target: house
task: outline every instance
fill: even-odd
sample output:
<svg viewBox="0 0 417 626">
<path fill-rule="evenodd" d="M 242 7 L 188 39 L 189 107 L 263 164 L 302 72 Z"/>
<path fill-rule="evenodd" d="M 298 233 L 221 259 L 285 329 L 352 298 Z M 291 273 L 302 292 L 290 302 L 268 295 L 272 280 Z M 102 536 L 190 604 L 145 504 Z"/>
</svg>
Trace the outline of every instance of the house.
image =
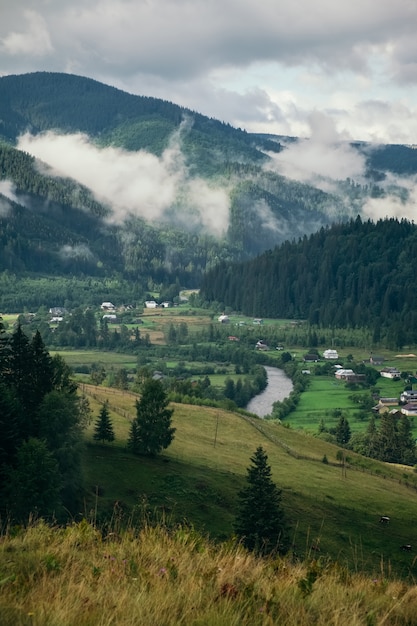
<svg viewBox="0 0 417 626">
<path fill-rule="evenodd" d="M 158 303 L 157 305 L 156 301 L 152 300 L 153 301 L 145 301 L 145 307 L 151 309 L 156 308 L 158 307 Z"/>
<path fill-rule="evenodd" d="M 369 360 L 370 364 L 375 365 L 382 365 L 384 361 L 384 357 L 376 355 L 371 355 Z"/>
<path fill-rule="evenodd" d="M 405 404 L 412 402 L 417 403 L 417 390 L 404 390 L 400 395 L 400 403 Z"/>
<path fill-rule="evenodd" d="M 115 305 L 114 305 L 110 302 L 103 302 L 100 307 L 102 310 L 111 311 L 115 311 L 116 309 Z"/>
<path fill-rule="evenodd" d="M 266 351 L 270 349 L 269 348 L 267 344 L 262 340 L 259 340 L 256 344 L 254 349 Z"/>
<path fill-rule="evenodd" d="M 338 359 L 339 357 L 338 353 L 336 350 L 332 349 L 328 349 L 323 352 L 323 357 L 326 359 Z"/>
<path fill-rule="evenodd" d="M 230 321 L 229 317 L 225 314 L 223 313 L 218 317 L 218 321 L 223 324 L 226 324 L 230 322 Z"/>
<path fill-rule="evenodd" d="M 49 314 L 53 316 L 54 317 L 60 317 L 64 316 L 68 312 L 66 308 L 62 307 L 51 307 L 49 310 Z"/>
<path fill-rule="evenodd" d="M 408 403 L 401 408 L 401 413 L 407 416 L 417 416 L 417 403 Z"/>
<path fill-rule="evenodd" d="M 397 368 L 393 367 L 386 367 L 381 370 L 380 369 L 380 374 L 382 377 L 389 378 L 395 380 L 399 380 L 400 378 L 400 372 Z"/>
<path fill-rule="evenodd" d="M 163 301 L 165 302 L 162 302 L 160 306 L 164 308 L 168 308 L 172 307 L 172 303 L 168 301 Z"/>
<path fill-rule="evenodd" d="M 231 341 L 238 342 L 239 340 L 239 338 L 235 336 L 228 336 L 228 340 Z"/>
<path fill-rule="evenodd" d="M 253 324 L 258 325 L 262 325 L 263 323 L 263 319 L 259 318 L 254 318 L 253 320 Z"/>
<path fill-rule="evenodd" d="M 347 380 L 352 376 L 354 376 L 354 370 L 350 369 L 339 368 L 335 373 L 335 378 L 339 380 Z"/>
<path fill-rule="evenodd" d="M 343 380 L 350 383 L 361 383 L 365 381 L 365 374 L 357 374 L 352 370 L 350 369 L 338 368 L 335 373 L 335 378 L 339 380 Z"/>
<path fill-rule="evenodd" d="M 303 360 L 305 362 L 318 362 L 320 359 L 319 355 L 311 353 L 304 355 Z"/>
<path fill-rule="evenodd" d="M 389 412 L 393 411 L 388 408 L 393 406 L 396 407 L 398 404 L 398 399 L 396 398 L 382 397 L 378 399 L 378 404 L 373 407 L 372 410 L 375 413 L 381 414 Z"/>
<path fill-rule="evenodd" d="M 107 320 L 107 322 L 114 323 L 118 322 L 117 321 L 117 315 L 115 314 L 106 314 L 102 316 L 103 321 L 104 320 Z"/>
</svg>

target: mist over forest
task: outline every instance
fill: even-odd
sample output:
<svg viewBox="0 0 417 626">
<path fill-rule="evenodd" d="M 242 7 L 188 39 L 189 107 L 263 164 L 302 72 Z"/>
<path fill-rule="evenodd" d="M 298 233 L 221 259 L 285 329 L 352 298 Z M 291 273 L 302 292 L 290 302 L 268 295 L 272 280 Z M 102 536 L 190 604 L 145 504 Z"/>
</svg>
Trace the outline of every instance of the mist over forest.
<svg viewBox="0 0 417 626">
<path fill-rule="evenodd" d="M 311 114 L 309 139 L 249 133 L 164 100 L 133 95 L 80 76 L 59 73 L 39 72 L 0 78 L 0 209 L 1 237 L 0 270 L 18 274 L 115 276 L 137 283 L 137 291 L 145 293 L 151 285 L 167 287 L 173 285 L 189 288 L 199 287 L 204 273 L 220 263 L 245 262 L 288 241 L 295 242 L 333 224 L 345 223 L 359 216 L 365 221 L 389 218 L 413 221 L 416 204 L 417 152 L 412 146 L 351 143 L 338 133 L 330 119 L 319 113 Z"/>
</svg>

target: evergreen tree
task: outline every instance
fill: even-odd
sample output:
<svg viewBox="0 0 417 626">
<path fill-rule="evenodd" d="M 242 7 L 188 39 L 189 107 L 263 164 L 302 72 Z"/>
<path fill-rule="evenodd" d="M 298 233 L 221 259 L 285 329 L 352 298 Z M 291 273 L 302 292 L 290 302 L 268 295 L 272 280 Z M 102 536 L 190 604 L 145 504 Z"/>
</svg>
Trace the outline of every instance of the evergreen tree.
<svg viewBox="0 0 417 626">
<path fill-rule="evenodd" d="M 141 398 L 136 404 L 137 412 L 138 432 L 138 445 L 137 452 L 141 454 L 152 456 L 157 454 L 170 445 L 174 437 L 175 429 L 171 426 L 173 410 L 168 408 L 169 401 L 165 392 L 162 383 L 158 380 L 148 379 L 143 383 Z"/>
<path fill-rule="evenodd" d="M 411 424 L 409 419 L 406 415 L 402 414 L 398 422 L 398 445 L 402 463 L 409 465 L 414 465 L 416 458 L 416 450 L 415 441 L 412 432 Z"/>
<path fill-rule="evenodd" d="M 60 498 L 61 480 L 58 464 L 53 454 L 49 451 L 45 442 L 35 438 L 30 438 L 18 448 L 15 465 L 10 470 L 7 478 L 6 505 L 13 519 L 26 523 L 31 515 L 48 516 L 58 514 L 61 504 Z"/>
<path fill-rule="evenodd" d="M 376 458 L 383 461 L 390 462 L 400 462 L 401 458 L 398 446 L 397 424 L 396 423 L 397 419 L 394 414 L 387 412 L 382 414 L 376 445 Z"/>
<path fill-rule="evenodd" d="M 129 435 L 127 443 L 127 447 L 129 451 L 135 454 L 140 454 L 140 443 L 139 428 L 138 421 L 136 418 L 132 420 L 129 432 Z"/>
<path fill-rule="evenodd" d="M 108 401 L 105 401 L 101 409 L 98 417 L 95 424 L 94 432 L 93 436 L 94 440 L 104 442 L 110 442 L 114 441 L 115 437 L 114 431 L 109 412 L 108 405 Z"/>
<path fill-rule="evenodd" d="M 239 492 L 240 504 L 235 523 L 235 531 L 247 548 L 261 554 L 271 554 L 285 551 L 287 544 L 286 527 L 284 515 L 281 505 L 281 491 L 272 480 L 270 468 L 267 455 L 260 445 L 251 458 L 252 465 L 247 469 L 247 486 Z"/>
<path fill-rule="evenodd" d="M 343 416 L 341 416 L 338 423 L 336 427 L 335 433 L 337 444 L 345 446 L 349 441 L 351 436 L 351 432 L 349 423 L 347 419 Z"/>
</svg>

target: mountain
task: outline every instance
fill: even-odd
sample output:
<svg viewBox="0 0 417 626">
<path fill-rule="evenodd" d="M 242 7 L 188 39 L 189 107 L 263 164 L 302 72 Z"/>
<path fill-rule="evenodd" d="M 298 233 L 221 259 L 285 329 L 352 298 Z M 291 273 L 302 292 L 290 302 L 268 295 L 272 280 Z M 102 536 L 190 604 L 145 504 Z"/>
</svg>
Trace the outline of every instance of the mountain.
<svg viewBox="0 0 417 626">
<path fill-rule="evenodd" d="M 416 152 L 407 146 L 373 146 L 359 143 L 345 147 L 363 164 L 361 183 L 351 178 L 327 179 L 324 175 L 305 181 L 281 174 L 276 161 L 296 148 L 306 152 L 309 146 L 298 139 L 249 133 L 161 99 L 133 95 L 88 78 L 62 73 L 41 72 L 0 77 L 0 269 L 19 274 L 113 276 L 140 283 L 145 288 L 151 282 L 154 286 L 178 284 L 185 287 L 198 287 L 204 272 L 221 261 L 247 260 L 287 240 L 294 240 L 362 213 L 368 200 L 386 198 L 385 184 L 388 179 L 391 192 L 406 204 L 410 190 L 394 181 L 393 175 L 411 175 L 417 171 Z"/>
<path fill-rule="evenodd" d="M 334 224 L 296 242 L 286 242 L 250 261 L 228 264 L 221 263 L 206 274 L 202 282 L 200 294 L 203 299 L 220 302 L 224 306 L 254 317 L 289 318 L 305 319 L 314 327 L 351 328 L 369 328 L 373 334 L 368 336 L 367 343 L 377 342 L 384 336 L 386 345 L 398 350 L 405 345 L 417 343 L 417 295 L 413 288 L 414 262 L 417 252 L 417 228 L 412 222 L 390 218 L 374 222 L 358 217 L 345 223 Z"/>
</svg>

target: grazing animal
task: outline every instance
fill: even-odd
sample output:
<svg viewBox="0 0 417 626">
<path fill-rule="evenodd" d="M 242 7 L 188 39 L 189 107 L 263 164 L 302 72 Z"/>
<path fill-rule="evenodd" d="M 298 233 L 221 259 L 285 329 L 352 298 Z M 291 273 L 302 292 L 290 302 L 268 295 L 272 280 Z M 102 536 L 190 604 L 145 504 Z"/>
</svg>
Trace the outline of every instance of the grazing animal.
<svg viewBox="0 0 417 626">
<path fill-rule="evenodd" d="M 406 544 L 401 546 L 401 550 L 409 552 L 411 552 L 412 548 L 413 547 L 409 544 Z"/>
<path fill-rule="evenodd" d="M 381 522 L 379 523 L 385 524 L 389 524 L 390 520 L 391 519 L 387 516 L 381 516 L 379 521 Z"/>
</svg>

